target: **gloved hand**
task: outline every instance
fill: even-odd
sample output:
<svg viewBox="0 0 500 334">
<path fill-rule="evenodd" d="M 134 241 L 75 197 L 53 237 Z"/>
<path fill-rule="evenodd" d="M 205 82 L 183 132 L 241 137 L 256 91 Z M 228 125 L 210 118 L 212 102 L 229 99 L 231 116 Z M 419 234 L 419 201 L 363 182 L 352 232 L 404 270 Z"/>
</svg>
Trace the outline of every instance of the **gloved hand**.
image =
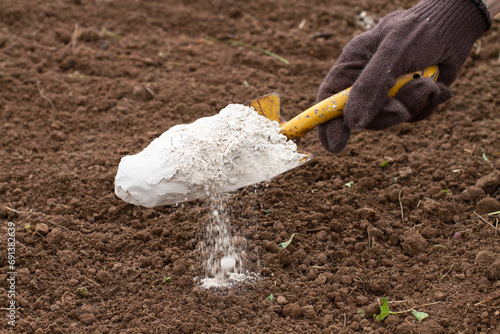
<svg viewBox="0 0 500 334">
<path fill-rule="evenodd" d="M 380 130 L 407 121 L 414 122 L 428 117 L 436 106 L 451 98 L 452 94 L 448 87 L 456 78 L 459 70 L 469 55 L 474 43 L 491 25 L 489 13 L 481 0 L 423 0 L 415 6 L 407 10 L 392 13 L 385 17 L 371 30 L 356 37 L 346 45 L 338 60 L 331 69 L 320 86 L 317 98 L 317 102 L 353 85 L 342 117 L 318 126 L 320 141 L 326 149 L 334 153 L 340 153 L 347 145 L 351 132 L 363 128 L 374 130 Z M 440 73 L 436 84 L 429 78 L 421 78 L 412 81 L 401 88 L 394 98 L 388 98 L 388 92 L 398 77 L 404 74 L 423 69 L 434 64 L 439 66 Z"/>
</svg>

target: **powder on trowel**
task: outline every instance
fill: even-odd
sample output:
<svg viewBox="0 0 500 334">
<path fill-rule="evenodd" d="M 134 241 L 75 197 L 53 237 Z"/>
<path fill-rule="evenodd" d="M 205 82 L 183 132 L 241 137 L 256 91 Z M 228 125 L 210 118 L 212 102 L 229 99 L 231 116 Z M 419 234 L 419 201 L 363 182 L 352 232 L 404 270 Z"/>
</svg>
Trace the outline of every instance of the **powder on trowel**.
<svg viewBox="0 0 500 334">
<path fill-rule="evenodd" d="M 140 153 L 123 157 L 119 165 L 115 181 L 115 194 L 126 202 L 147 207 L 152 207 L 194 200 L 215 193 L 223 193 L 230 192 L 242 187 L 265 181 L 298 165 L 305 156 L 297 151 L 296 144 L 281 134 L 279 124 L 260 115 L 252 108 L 237 104 L 230 104 L 214 116 L 202 118 L 190 124 L 174 126 L 152 142 Z"/>
</svg>

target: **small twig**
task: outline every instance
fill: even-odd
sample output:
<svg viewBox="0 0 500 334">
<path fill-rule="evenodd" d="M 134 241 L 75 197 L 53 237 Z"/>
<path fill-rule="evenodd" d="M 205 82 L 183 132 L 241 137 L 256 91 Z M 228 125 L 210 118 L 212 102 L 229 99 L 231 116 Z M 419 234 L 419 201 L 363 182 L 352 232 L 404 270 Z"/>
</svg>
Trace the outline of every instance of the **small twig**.
<svg viewBox="0 0 500 334">
<path fill-rule="evenodd" d="M 397 301 L 388 301 L 388 304 L 401 303 L 409 303 L 415 300 L 399 300 Z"/>
<path fill-rule="evenodd" d="M 370 241 L 371 241 L 370 231 L 368 227 L 367 226 L 368 241 L 368 249 L 372 248 L 371 247 Z"/>
<path fill-rule="evenodd" d="M 64 297 L 67 295 L 65 294 L 70 294 L 74 296 L 70 291 L 66 291 L 61 297 L 61 302 L 64 303 Z"/>
<path fill-rule="evenodd" d="M 454 265 L 452 263 L 452 265 L 448 271 L 442 276 L 439 278 L 439 282 L 440 281 L 446 277 L 452 269 Z"/>
<path fill-rule="evenodd" d="M 414 309 L 416 309 L 429 306 L 437 304 L 443 302 L 441 301 L 438 301 L 430 303 L 420 305 L 413 308 Z"/>
<path fill-rule="evenodd" d="M 411 309 L 416 309 L 429 306 L 443 302 L 441 301 L 437 301 L 435 302 L 429 303 L 416 306 Z M 398 301 L 388 301 L 388 304 L 401 303 L 409 303 L 415 300 L 400 300 Z M 399 311 L 402 312 L 407 312 L 405 311 Z M 380 306 L 380 302 L 379 300 L 379 304 Z M 410 308 L 409 310 L 411 310 Z"/>
<path fill-rule="evenodd" d="M 307 269 L 308 271 L 314 269 L 324 269 L 325 265 L 321 266 L 311 266 Z"/>
<path fill-rule="evenodd" d="M 54 224 L 67 230 L 68 230 L 70 229 L 64 226 L 54 222 L 50 220 L 47 220 L 47 222 Z"/>
<path fill-rule="evenodd" d="M 131 281 L 140 276 L 142 271 L 141 268 L 138 268 L 138 272 L 133 276 L 128 278 L 127 281 Z"/>
<path fill-rule="evenodd" d="M 466 306 L 467 306 L 465 310 L 464 314 L 469 314 L 469 310 L 471 305 L 470 302 L 467 302 Z"/>
<path fill-rule="evenodd" d="M 31 233 L 34 235 L 35 234 L 41 236 L 39 237 L 45 238 L 45 236 L 41 234 L 37 231 L 33 232 L 35 233 Z"/>
<path fill-rule="evenodd" d="M 472 212 L 481 220 L 488 225 L 495 229 L 496 229 L 494 225 L 490 223 L 485 219 L 474 211 Z"/>
<path fill-rule="evenodd" d="M 46 96 L 44 94 L 43 90 L 40 85 L 40 81 L 37 80 L 37 85 L 38 91 L 41 97 L 47 101 L 48 101 L 51 106 L 52 110 L 52 112 L 55 112 L 55 107 L 53 102 Z"/>
<path fill-rule="evenodd" d="M 366 250 L 371 251 L 375 246 L 375 238 L 371 236 L 369 229 L 367 227 L 368 241 L 368 249 Z"/>
<path fill-rule="evenodd" d="M 31 279 L 31 283 L 33 283 L 33 285 L 37 288 L 35 289 L 39 289 L 38 284 L 37 286 L 36 282 L 34 278 L 32 281 Z"/>
<path fill-rule="evenodd" d="M 330 230 L 330 228 L 325 226 L 320 226 L 322 227 L 312 228 L 314 229 L 308 229 L 304 231 L 307 233 L 314 233 L 326 230 Z"/>
<path fill-rule="evenodd" d="M 343 329 L 345 329 L 347 320 L 346 315 L 346 313 L 344 313 L 344 320 Z"/>
<path fill-rule="evenodd" d="M 73 53 L 76 53 L 76 47 L 78 36 L 79 27 L 78 23 L 76 23 L 74 29 L 71 39 L 70 44 L 71 48 Z"/>
<path fill-rule="evenodd" d="M 307 22 L 307 21 L 306 19 L 302 19 L 302 20 L 298 26 L 298 29 L 301 30 L 304 28 Z"/>
<path fill-rule="evenodd" d="M 498 228 L 498 224 L 499 220 L 500 219 L 496 218 L 495 229 L 495 237 L 497 236 Z"/>
<path fill-rule="evenodd" d="M 495 198 L 496 196 L 500 191 L 500 189 L 496 190 L 495 193 L 490 197 Z"/>
<path fill-rule="evenodd" d="M 403 189 L 404 188 L 402 188 L 399 193 L 398 196 L 399 206 L 400 204 L 401 216 L 402 222 L 404 225 L 404 216 L 403 207 L 401 201 L 401 196 Z"/>
<path fill-rule="evenodd" d="M 437 301 L 435 302 L 429 303 L 416 306 L 402 311 L 392 311 L 391 313 L 396 315 L 400 315 L 406 313 L 411 312 L 420 308 L 421 308 L 437 304 L 443 302 L 441 301 Z M 380 301 L 377 299 L 379 303 L 380 306 Z M 388 303 L 389 305 L 389 302 Z"/>
<path fill-rule="evenodd" d="M 43 213 L 37 212 L 33 212 L 31 209 L 28 213 L 28 211 L 22 211 L 16 210 L 12 208 L 2 205 L 2 207 L 10 211 L 14 212 L 18 214 L 24 214 L 28 215 L 37 214 L 46 215 Z M 47 219 L 46 218 L 46 222 L 50 223 L 65 229 L 68 230 L 70 229 L 66 227 L 51 220 Z M 39 218 L 34 221 L 37 221 L 41 219 L 42 218 Z M 35 234 L 37 233 L 36 231 Z"/>
<path fill-rule="evenodd" d="M 155 93 L 150 87 L 146 86 L 144 86 L 144 89 L 153 97 L 155 97 L 156 94 Z"/>
<path fill-rule="evenodd" d="M 6 206 L 2 205 L 2 207 L 8 210 L 16 213 L 21 214 L 22 212 Z"/>
<path fill-rule="evenodd" d="M 500 293 L 498 291 L 495 295 L 482 301 L 475 304 L 474 305 L 474 306 L 478 306 L 482 304 L 493 300 L 500 297 Z"/>
</svg>

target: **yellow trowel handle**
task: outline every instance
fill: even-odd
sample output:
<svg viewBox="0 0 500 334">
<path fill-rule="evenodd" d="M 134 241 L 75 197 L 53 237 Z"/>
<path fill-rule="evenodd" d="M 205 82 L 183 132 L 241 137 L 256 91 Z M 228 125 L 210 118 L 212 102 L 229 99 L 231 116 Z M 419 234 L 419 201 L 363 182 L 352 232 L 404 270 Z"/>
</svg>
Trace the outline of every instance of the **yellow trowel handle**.
<svg viewBox="0 0 500 334">
<path fill-rule="evenodd" d="M 318 125 L 343 115 L 344 107 L 352 87 L 350 87 L 318 103 L 295 117 L 289 121 L 281 125 L 281 133 L 288 138 L 293 140 L 300 139 L 312 129 Z M 422 77 L 429 77 L 436 81 L 439 73 L 439 66 L 433 65 L 424 70 L 407 74 L 398 78 L 394 86 L 389 91 L 388 97 L 394 97 L 401 87 L 402 87 L 411 80 Z"/>
</svg>

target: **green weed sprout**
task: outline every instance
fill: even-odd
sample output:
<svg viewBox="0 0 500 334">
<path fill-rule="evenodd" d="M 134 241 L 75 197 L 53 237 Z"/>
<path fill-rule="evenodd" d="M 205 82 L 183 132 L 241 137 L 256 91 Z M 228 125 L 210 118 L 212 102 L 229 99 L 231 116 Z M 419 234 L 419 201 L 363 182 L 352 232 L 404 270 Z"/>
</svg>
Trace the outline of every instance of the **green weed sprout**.
<svg viewBox="0 0 500 334">
<path fill-rule="evenodd" d="M 86 287 L 81 287 L 77 289 L 77 294 L 84 298 L 88 297 L 90 294 Z"/>
<path fill-rule="evenodd" d="M 444 189 L 443 191 L 447 196 L 452 197 L 453 197 L 453 196 L 452 192 L 448 189 Z"/>
<path fill-rule="evenodd" d="M 295 233 L 293 233 L 288 241 L 280 243 L 279 245 L 279 249 L 285 249 L 289 246 L 293 239 L 295 235 Z"/>
<path fill-rule="evenodd" d="M 344 185 L 349 188 L 352 187 L 353 183 L 354 185 L 354 181 L 349 181 L 351 182 L 348 182 Z"/>
<path fill-rule="evenodd" d="M 291 64 L 290 63 L 287 59 L 268 50 L 260 48 L 260 47 L 240 41 L 239 41 L 232 39 L 231 39 L 208 38 L 204 40 L 213 41 L 220 41 L 225 42 L 229 44 L 245 47 L 255 50 L 273 58 L 287 65 Z"/>
<path fill-rule="evenodd" d="M 486 154 L 485 149 L 481 147 L 482 153 L 482 157 L 484 161 L 488 162 L 489 160 L 489 159 Z"/>
<path fill-rule="evenodd" d="M 391 314 L 395 315 L 399 315 L 410 312 L 416 317 L 418 321 L 421 321 L 425 319 L 428 315 L 427 313 L 416 311 L 414 308 L 402 311 L 394 312 L 389 309 L 388 304 L 388 299 L 384 297 L 382 299 L 381 297 L 382 303 L 380 307 L 380 314 L 378 315 L 373 314 L 377 321 L 381 322 L 382 321 L 389 315 Z"/>
<path fill-rule="evenodd" d="M 115 33 L 110 31 L 106 29 L 104 29 L 101 31 L 104 36 L 109 37 L 115 40 L 120 40 L 122 37 L 120 33 Z"/>
</svg>

